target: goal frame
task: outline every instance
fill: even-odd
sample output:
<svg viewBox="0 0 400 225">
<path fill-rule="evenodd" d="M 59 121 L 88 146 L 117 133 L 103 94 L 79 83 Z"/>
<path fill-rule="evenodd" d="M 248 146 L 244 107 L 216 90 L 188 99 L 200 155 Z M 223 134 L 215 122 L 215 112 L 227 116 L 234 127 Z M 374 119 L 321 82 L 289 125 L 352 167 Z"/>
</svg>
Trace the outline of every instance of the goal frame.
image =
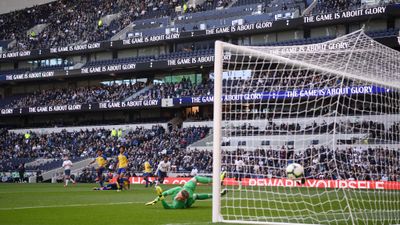
<svg viewBox="0 0 400 225">
<path fill-rule="evenodd" d="M 279 225 L 300 224 L 298 223 L 288 223 L 268 222 L 246 221 L 224 220 L 221 213 L 221 199 L 220 195 L 221 187 L 220 183 L 221 163 L 222 131 L 222 90 L 224 55 L 224 49 L 228 48 L 238 53 L 245 53 L 256 57 L 254 58 L 275 61 L 279 61 L 287 65 L 291 65 L 310 68 L 316 71 L 325 72 L 336 75 L 339 77 L 344 77 L 385 86 L 386 87 L 391 87 L 398 89 L 399 87 L 394 83 L 390 83 L 383 80 L 373 80 L 360 74 L 350 73 L 343 71 L 336 71 L 332 69 L 323 67 L 306 62 L 290 59 L 277 55 L 248 48 L 244 46 L 239 46 L 220 41 L 215 41 L 214 70 L 214 105 L 213 114 L 214 118 L 213 123 L 213 181 L 212 218 L 212 223 L 219 223 L 223 222 L 227 223 L 248 224 L 274 224 Z M 364 33 L 363 31 L 355 31 L 357 32 Z M 340 38 L 334 39 L 339 41 Z"/>
</svg>

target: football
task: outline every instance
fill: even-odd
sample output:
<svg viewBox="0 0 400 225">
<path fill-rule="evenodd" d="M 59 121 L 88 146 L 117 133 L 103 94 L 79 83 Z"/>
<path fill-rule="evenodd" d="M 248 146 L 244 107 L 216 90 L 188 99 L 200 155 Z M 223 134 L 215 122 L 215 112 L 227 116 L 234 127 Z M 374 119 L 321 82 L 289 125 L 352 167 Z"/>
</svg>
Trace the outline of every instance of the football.
<svg viewBox="0 0 400 225">
<path fill-rule="evenodd" d="M 303 177 L 304 173 L 304 169 L 301 165 L 296 163 L 292 163 L 287 166 L 286 171 L 287 178 L 292 179 L 298 179 Z"/>
</svg>

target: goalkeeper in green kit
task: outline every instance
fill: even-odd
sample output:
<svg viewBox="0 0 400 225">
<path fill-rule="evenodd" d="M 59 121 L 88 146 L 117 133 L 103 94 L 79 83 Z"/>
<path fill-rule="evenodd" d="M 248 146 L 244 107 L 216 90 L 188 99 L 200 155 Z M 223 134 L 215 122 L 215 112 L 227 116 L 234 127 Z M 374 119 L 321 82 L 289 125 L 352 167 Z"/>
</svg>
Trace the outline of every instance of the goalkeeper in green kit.
<svg viewBox="0 0 400 225">
<path fill-rule="evenodd" d="M 150 202 L 146 203 L 146 205 L 153 205 L 160 201 L 165 209 L 183 209 L 191 207 L 196 200 L 203 200 L 212 198 L 212 194 L 206 193 L 198 194 L 200 193 L 195 193 L 195 188 L 196 190 L 197 183 L 208 184 L 212 183 L 212 178 L 199 176 L 195 176 L 190 180 L 182 187 L 176 187 L 163 192 L 160 186 L 156 186 L 156 192 L 158 196 L 156 199 Z M 165 201 L 165 197 L 171 195 L 173 200 L 172 203 L 168 203 Z M 226 188 L 221 192 L 221 196 L 225 195 L 227 192 Z M 221 183 L 225 176 L 224 172 L 221 176 Z"/>
</svg>

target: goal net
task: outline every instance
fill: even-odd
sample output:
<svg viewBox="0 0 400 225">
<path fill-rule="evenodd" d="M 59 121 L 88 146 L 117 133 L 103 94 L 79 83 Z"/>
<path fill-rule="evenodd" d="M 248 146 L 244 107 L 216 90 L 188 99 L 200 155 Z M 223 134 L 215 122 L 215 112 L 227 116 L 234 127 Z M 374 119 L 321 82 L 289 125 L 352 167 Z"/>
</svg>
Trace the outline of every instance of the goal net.
<svg viewBox="0 0 400 225">
<path fill-rule="evenodd" d="M 238 46 L 221 42 L 216 43 L 214 76 L 215 88 L 214 92 L 213 201 L 213 222 L 276 224 L 400 224 L 400 53 L 373 40 L 361 30 L 321 44 L 274 47 Z M 286 166 L 292 163 L 298 163 L 304 167 L 304 181 L 287 179 Z M 225 170 L 227 174 L 221 185 L 219 173 Z M 230 191 L 222 198 L 218 194 L 223 189 Z"/>
</svg>

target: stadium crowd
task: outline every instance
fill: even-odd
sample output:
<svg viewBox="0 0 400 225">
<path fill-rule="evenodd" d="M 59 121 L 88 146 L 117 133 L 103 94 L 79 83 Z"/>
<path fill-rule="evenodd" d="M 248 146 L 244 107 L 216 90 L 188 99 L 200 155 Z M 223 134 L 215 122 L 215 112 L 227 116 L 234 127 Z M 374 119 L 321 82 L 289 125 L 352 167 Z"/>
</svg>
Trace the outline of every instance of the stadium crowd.
<svg viewBox="0 0 400 225">
<path fill-rule="evenodd" d="M 100 149 L 105 153 L 107 157 L 114 158 L 118 153 L 119 145 L 126 145 L 129 162 L 130 174 L 142 173 L 144 161 L 148 161 L 155 167 L 165 155 L 169 156 L 172 167 L 172 172 L 188 172 L 195 169 L 204 173 L 212 173 L 212 152 L 203 150 L 196 150 L 186 151 L 186 147 L 190 144 L 205 137 L 211 128 L 205 127 L 191 127 L 172 130 L 168 133 L 162 126 L 153 126 L 150 130 L 142 127 L 116 134 L 112 130 L 98 129 L 73 132 L 63 131 L 59 133 L 42 134 L 30 133 L 28 137 L 24 134 L 18 134 L 10 132 L 3 132 L 0 141 L 2 149 L 0 156 L 0 171 L 14 171 L 20 164 L 13 164 L 11 159 L 28 158 L 32 160 L 40 157 L 60 159 L 63 155 L 68 154 L 72 157 L 94 157 L 96 151 Z M 306 178 L 325 179 L 379 180 L 400 181 L 400 154 L 398 150 L 380 147 L 339 147 L 334 151 L 325 146 L 310 147 L 302 151 L 296 151 L 292 148 L 284 146 L 275 148 L 271 147 L 259 148 L 252 150 L 239 149 L 225 152 L 222 163 L 224 169 L 231 172 L 235 171 L 234 161 L 241 158 L 245 164 L 244 175 L 249 178 L 264 177 L 282 177 L 286 176 L 284 171 L 288 163 L 296 162 L 304 166 Z M 93 168 L 87 168 L 79 179 L 86 180 L 96 177 Z M 27 170 L 38 170 L 38 168 L 27 168 Z"/>
<path fill-rule="evenodd" d="M 85 104 L 101 102 L 107 102 L 124 101 L 137 92 L 146 87 L 145 83 L 137 82 L 138 83 L 122 84 L 104 85 L 89 87 L 82 87 L 78 88 L 49 90 L 38 91 L 32 94 L 15 99 L 10 103 L 3 107 L 5 108 L 15 108 L 41 106 L 50 106 L 71 104 Z M 213 94 L 213 80 L 205 80 L 199 84 L 195 84 L 188 79 L 183 78 L 179 83 L 169 83 L 167 82 L 150 86 L 148 90 L 132 99 L 130 100 L 138 100 L 155 99 L 181 97 L 208 96 Z"/>
<path fill-rule="evenodd" d="M 17 108 L 22 107 L 44 106 L 55 105 L 78 104 L 86 104 L 98 102 L 105 102 L 122 101 L 129 97 L 146 86 L 144 85 L 146 84 L 139 82 L 135 83 L 123 84 L 104 85 L 89 87 L 82 87 L 74 89 L 65 89 L 47 90 L 39 91 L 21 98 L 15 100 L 6 106 L 7 107 Z"/>
<path fill-rule="evenodd" d="M 385 127 L 385 124 L 379 121 L 371 121 L 365 120 L 352 122 L 348 120 L 343 122 L 340 118 L 338 121 L 329 123 L 324 120 L 319 123 L 313 120 L 310 124 L 304 125 L 297 123 L 277 123 L 269 119 L 265 128 L 245 123 L 241 125 L 228 127 L 228 128 L 233 136 L 246 136 L 269 135 L 292 135 L 315 134 L 331 133 L 335 131 L 342 134 L 353 134 L 358 133 L 369 134 L 369 138 L 379 138 L 390 137 L 392 138 L 396 136 L 398 141 L 399 122 L 395 122 Z"/>
<path fill-rule="evenodd" d="M 339 12 L 354 10 L 364 7 L 370 7 L 366 1 L 356 0 L 319 0 L 317 5 L 316 6 L 313 10 L 313 14 L 325 14 Z M 374 4 L 371 4 L 371 6 L 376 6 L 377 4 L 382 5 L 396 3 L 396 0 L 386 0 L 384 1 L 375 1 L 378 3 Z"/>
<path fill-rule="evenodd" d="M 47 48 L 61 46 L 65 46 L 76 43 L 101 41 L 109 38 L 134 20 L 148 13 L 149 8 L 156 11 L 158 4 L 165 5 L 169 4 L 168 0 L 159 2 L 154 0 L 150 1 L 132 1 L 124 0 L 114 1 L 108 0 L 104 1 L 86 0 L 82 1 L 74 0 L 68 1 L 60 0 L 51 3 L 15 12 L 10 15 L 7 14 L 3 17 L 10 17 L 10 19 L 3 19 L 4 26 L 19 27 L 10 34 L 5 33 L 0 34 L 0 39 L 16 39 L 17 45 L 11 50 L 19 50 L 43 48 Z M 119 23 L 103 24 L 103 18 L 108 15 L 114 15 L 117 14 Z M 27 30 L 39 24 L 47 24 L 43 31 L 26 35 Z M 10 26 L 10 24 L 26 20 L 30 23 L 24 26 Z"/>
<path fill-rule="evenodd" d="M 162 126 L 153 126 L 152 130 L 141 127 L 131 130 L 114 132 L 111 130 L 100 129 L 84 130 L 73 132 L 68 132 L 64 130 L 59 133 L 40 134 L 32 132 L 24 134 L 19 134 L 11 132 L 3 132 L 0 138 L 2 151 L 0 151 L 0 171 L 6 171 L 14 169 L 22 161 L 16 161 L 12 159 L 28 159 L 33 160 L 39 158 L 44 158 L 57 159 L 60 164 L 61 160 L 66 153 L 72 158 L 87 157 L 94 157 L 97 150 L 101 149 L 109 157 L 114 157 L 119 153 L 118 149 L 120 145 L 126 146 L 129 157 L 129 167 L 132 168 L 132 172 L 136 172 L 140 171 L 144 161 L 150 161 L 155 165 L 160 160 L 159 156 L 165 154 L 171 156 L 172 164 L 177 170 L 184 169 L 189 169 L 182 159 L 185 155 L 184 149 L 190 144 L 205 137 L 209 131 L 209 127 L 193 127 L 177 129 L 172 129 L 171 132 L 166 132 Z M 207 165 L 198 164 L 203 166 L 205 170 Z M 37 168 L 26 168 L 31 170 Z M 203 161 L 199 157 L 199 161 Z"/>
<path fill-rule="evenodd" d="M 113 1 L 109 0 L 102 1 L 88 0 L 81 1 L 75 0 L 60 0 L 37 6 L 0 15 L 0 40 L 15 40 L 17 44 L 9 48 L 9 50 L 22 50 L 39 49 L 70 45 L 85 42 L 94 42 L 107 40 L 134 21 L 142 19 L 157 18 L 169 16 L 176 17 L 175 6 L 182 6 L 182 12 L 195 12 L 213 9 L 225 6 L 231 1 L 211 0 L 199 5 L 187 7 L 187 3 L 175 0 L 164 0 L 160 1 L 154 0 L 141 1 L 137 0 L 132 1 L 124 0 Z M 44 29 L 37 32 L 33 30 L 27 35 L 28 30 L 40 24 L 45 25 Z M 103 21 L 106 16 L 110 16 L 114 17 L 106 25 Z"/>
<path fill-rule="evenodd" d="M 188 96 L 186 97 L 204 96 L 208 96 L 213 95 L 213 81 L 210 79 L 204 80 L 199 84 L 195 84 L 189 79 L 183 78 L 180 82 L 176 83 L 164 83 L 156 84 L 150 89 L 141 95 L 140 95 L 139 99 L 143 100 L 146 99 L 153 99 L 172 98 L 181 97 Z"/>
<path fill-rule="evenodd" d="M 352 10 L 360 7 L 361 5 L 361 0 L 319 0 L 317 5 L 314 9 L 314 14 L 324 14 L 328 13 L 339 12 L 348 10 Z"/>
<path fill-rule="evenodd" d="M 166 17 L 170 17 L 172 21 L 178 16 L 187 13 L 201 12 L 231 5 L 233 1 L 229 0 L 207 0 L 200 4 L 190 5 L 186 1 L 168 0 L 154 0 L 138 1 L 120 0 L 116 1 L 108 0 L 101 1 L 89 0 L 80 1 L 78 0 L 60 0 L 37 6 L 0 15 L 0 40 L 15 40 L 17 44 L 11 44 L 8 50 L 18 50 L 47 49 L 53 47 L 65 46 L 87 42 L 95 42 L 108 40 L 124 28 L 134 22 L 144 19 L 152 19 Z M 355 9 L 363 6 L 360 0 L 354 0 L 348 1 L 320 0 L 313 10 L 313 14 L 321 14 Z M 274 1 L 269 1 L 249 0 L 247 1 L 236 1 L 232 7 L 249 4 L 262 4 L 268 8 L 272 7 L 277 9 L 288 10 L 288 1 L 281 3 Z M 304 2 L 293 1 L 289 7 L 292 8 L 298 8 L 297 4 L 304 4 Z M 44 29 L 30 30 L 37 25 L 43 25 Z M 181 10 L 176 11 L 176 6 L 180 6 Z M 157 24 L 161 27 L 165 24 Z M 154 24 L 148 27 L 151 28 Z"/>
<path fill-rule="evenodd" d="M 316 147 L 312 146 L 303 151 L 296 151 L 285 146 L 274 148 L 260 148 L 248 151 L 241 149 L 224 152 L 222 162 L 223 168 L 233 174 L 235 171 L 235 160 L 242 159 L 246 165 L 243 172 L 244 177 L 253 178 L 278 178 L 287 176 L 285 170 L 287 165 L 291 163 L 298 163 L 305 168 L 305 178 L 324 179 L 369 180 L 400 181 L 400 154 L 399 149 L 390 149 L 386 147 L 337 147 L 334 151 L 325 146 Z"/>
<path fill-rule="evenodd" d="M 26 32 L 35 25 L 39 24 L 48 23 L 48 15 L 51 15 L 55 7 L 51 2 L 50 4 L 46 4 L 22 10 L 11 12 L 7 14 L 0 14 L 0 40 L 15 40 L 23 45 L 21 41 L 28 37 L 27 36 Z M 25 21 L 22 24 L 21 21 Z"/>
<path fill-rule="evenodd" d="M 310 71 L 299 70 L 293 67 L 293 70 L 281 71 L 272 70 L 268 72 L 254 73 L 250 79 L 240 78 L 231 78 L 223 80 L 224 93 L 229 94 L 252 93 L 261 93 L 267 91 L 276 91 L 280 90 L 305 88 L 306 89 L 316 88 L 336 87 L 340 80 L 337 76 L 329 75 L 316 74 Z M 343 81 L 349 85 L 356 84 L 355 82 L 347 81 Z"/>
</svg>

